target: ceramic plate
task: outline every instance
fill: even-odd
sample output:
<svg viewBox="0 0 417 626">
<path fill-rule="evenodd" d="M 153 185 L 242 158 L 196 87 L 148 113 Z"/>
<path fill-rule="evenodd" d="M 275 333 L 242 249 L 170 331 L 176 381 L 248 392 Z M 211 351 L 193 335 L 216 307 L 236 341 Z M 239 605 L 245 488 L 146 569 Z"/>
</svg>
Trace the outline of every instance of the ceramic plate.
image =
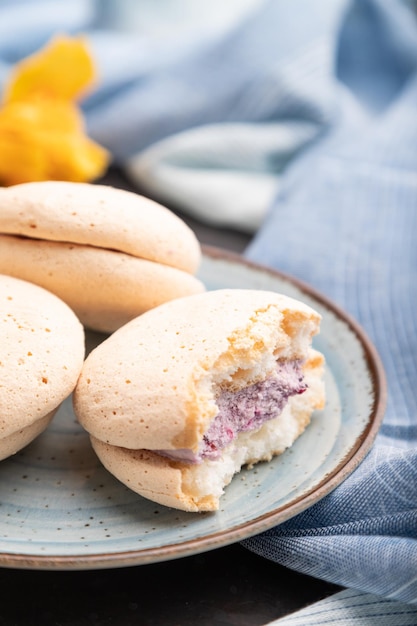
<svg viewBox="0 0 417 626">
<path fill-rule="evenodd" d="M 377 354 L 361 329 L 333 304 L 307 286 L 274 271 L 247 262 L 236 254 L 205 247 L 200 276 L 209 289 L 229 287 L 275 290 L 303 300 L 318 310 L 323 316 L 321 332 L 313 344 L 327 357 L 327 404 L 325 410 L 314 414 L 311 425 L 289 450 L 269 463 L 261 463 L 251 470 L 244 470 L 233 479 L 221 501 L 221 510 L 215 513 L 191 514 L 163 507 L 142 498 L 122 485 L 101 466 L 91 448 L 86 434 L 76 422 L 69 399 L 62 406 L 48 429 L 28 447 L 0 464 L 0 566 L 34 569 L 73 569 L 106 568 L 149 563 L 181 557 L 224 546 L 269 529 L 309 507 L 340 484 L 364 458 L 372 445 L 381 421 L 385 403 L 384 375 Z M 104 337 L 91 334 L 88 338 L 90 346 Z"/>
</svg>

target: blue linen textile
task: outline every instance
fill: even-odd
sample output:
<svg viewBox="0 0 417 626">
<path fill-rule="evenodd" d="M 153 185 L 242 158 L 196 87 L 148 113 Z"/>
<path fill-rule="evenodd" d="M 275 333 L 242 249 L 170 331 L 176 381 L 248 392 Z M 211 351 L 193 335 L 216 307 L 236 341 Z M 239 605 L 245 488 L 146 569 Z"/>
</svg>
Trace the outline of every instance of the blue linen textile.
<svg viewBox="0 0 417 626">
<path fill-rule="evenodd" d="M 247 252 L 248 257 L 291 273 L 312 284 L 332 298 L 359 320 L 377 347 L 384 363 L 388 381 L 388 406 L 382 427 L 372 451 L 353 475 L 331 494 L 302 514 L 262 535 L 244 542 L 248 548 L 295 569 L 345 586 L 417 604 L 417 397 L 415 383 L 417 371 L 417 81 L 417 31 L 415 21 L 408 40 L 401 41 L 393 19 L 394 9 L 406 9 L 398 3 L 362 3 L 346 22 L 339 52 L 338 75 L 350 92 L 362 103 L 368 114 L 361 119 L 351 119 L 349 102 L 342 103 L 340 121 L 328 136 L 300 159 L 289 172 L 264 225 Z M 364 66 L 349 58 L 345 47 L 351 36 L 364 44 L 354 54 L 368 59 L 369 71 L 368 81 L 363 78 Z M 376 40 L 381 46 L 380 54 L 370 59 L 366 49 Z M 401 35 L 405 38 L 408 30 L 403 28 Z M 375 75 L 374 89 L 369 88 Z"/>
<path fill-rule="evenodd" d="M 296 612 L 270 622 L 267 626 L 337 626 L 415 626 L 417 613 L 414 605 L 396 601 L 390 601 L 372 594 L 361 593 L 351 589 L 346 589 L 323 600 L 319 601 Z"/>
<path fill-rule="evenodd" d="M 40 47 L 54 32 L 89 33 L 101 73 L 101 87 L 83 103 L 90 134 L 112 151 L 116 161 L 141 183 L 203 219 L 257 231 L 246 256 L 304 279 L 337 302 L 361 323 L 378 348 L 388 375 L 389 392 L 386 416 L 373 450 L 351 477 L 311 509 L 264 534 L 243 543 L 249 549 L 296 570 L 370 594 L 383 595 L 382 614 L 388 598 L 417 605 L 417 285 L 417 10 L 413 0 L 259 0 L 221 28 L 200 26 L 197 37 L 195 24 L 164 37 L 149 37 L 138 28 L 128 31 L 129 12 L 140 6 L 148 16 L 153 3 L 33 0 L 3 1 L 0 10 L 0 81 L 3 85 L 14 62 Z M 108 18 L 123 7 L 126 13 L 116 29 Z M 213 212 L 220 201 L 222 208 L 217 216 Z M 236 202 L 238 187 L 246 188 Z"/>
</svg>

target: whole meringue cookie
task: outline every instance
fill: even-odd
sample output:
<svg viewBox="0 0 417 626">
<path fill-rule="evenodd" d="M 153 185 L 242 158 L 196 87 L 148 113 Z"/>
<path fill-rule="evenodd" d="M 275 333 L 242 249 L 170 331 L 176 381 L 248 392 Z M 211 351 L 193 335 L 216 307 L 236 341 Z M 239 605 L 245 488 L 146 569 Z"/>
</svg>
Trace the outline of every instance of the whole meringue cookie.
<svg viewBox="0 0 417 626">
<path fill-rule="evenodd" d="M 60 181 L 46 181 L 20 184 L 0 190 L 0 272 L 30 281 L 53 292 L 71 307 L 85 326 L 101 332 L 112 332 L 131 319 L 156 306 L 172 299 L 205 291 L 204 285 L 195 276 L 201 260 L 201 247 L 194 233 L 184 221 L 167 208 L 138 194 L 109 186 Z"/>
<path fill-rule="evenodd" d="M 58 297 L 38 286 L 16 278 L 0 274 L 0 460 L 11 456 L 31 442 L 47 427 L 63 400 L 72 393 L 81 371 L 85 354 L 84 329 L 74 312 Z"/>
</svg>

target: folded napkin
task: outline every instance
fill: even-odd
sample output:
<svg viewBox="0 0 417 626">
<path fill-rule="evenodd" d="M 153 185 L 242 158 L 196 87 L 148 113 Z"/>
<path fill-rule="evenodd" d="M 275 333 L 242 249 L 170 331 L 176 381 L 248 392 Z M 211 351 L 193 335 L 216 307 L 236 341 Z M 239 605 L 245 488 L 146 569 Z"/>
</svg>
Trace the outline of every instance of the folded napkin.
<svg viewBox="0 0 417 626">
<path fill-rule="evenodd" d="M 54 32 L 88 33 L 100 71 L 101 85 L 83 104 L 90 135 L 112 151 L 115 161 L 145 190 L 205 221 L 255 233 L 246 257 L 295 275 L 315 286 L 354 316 L 363 326 L 381 353 L 389 385 L 388 409 L 374 447 L 362 464 L 344 483 L 310 509 L 283 524 L 243 543 L 247 548 L 290 568 L 356 590 L 335 595 L 335 608 L 345 607 L 357 624 L 356 616 L 376 614 L 375 601 L 386 625 L 413 622 L 395 620 L 407 604 L 407 620 L 417 618 L 417 326 L 417 4 L 411 0 L 256 0 L 205 3 L 204 10 L 189 1 L 102 1 L 4 0 L 0 8 L 0 83 L 6 79 L 12 63 L 43 45 Z M 333 623 L 328 604 L 325 613 L 314 607 L 314 623 Z"/>
<path fill-rule="evenodd" d="M 417 230 L 417 77 L 403 88 L 400 101 L 392 103 L 376 122 L 338 132 L 294 168 L 279 196 L 264 227 L 248 250 L 248 257 L 297 275 L 330 296 L 361 322 L 380 352 L 388 379 L 388 407 L 382 428 L 372 451 L 355 473 L 331 494 L 303 514 L 260 536 L 246 542 L 247 547 L 297 570 L 337 583 L 409 602 L 417 602 L 417 397 L 416 393 L 417 359 L 416 309 L 417 301 L 417 249 L 415 237 Z"/>
<path fill-rule="evenodd" d="M 327 294 L 359 320 L 377 347 L 384 363 L 388 382 L 388 405 L 383 424 L 372 451 L 354 474 L 332 493 L 304 513 L 262 535 L 244 542 L 248 548 L 291 568 L 338 584 L 410 603 L 417 603 L 417 396 L 415 382 L 417 375 L 417 79 L 417 18 L 408 3 L 375 1 L 353 4 L 341 30 L 337 74 L 344 84 L 339 122 L 328 136 L 300 159 L 289 171 L 265 223 L 247 252 L 248 257 L 296 275 Z M 346 46 L 351 40 L 356 44 L 353 54 Z M 364 112 L 362 119 L 357 113 L 357 104 Z M 355 110 L 352 116 L 352 96 L 356 99 Z"/>
</svg>

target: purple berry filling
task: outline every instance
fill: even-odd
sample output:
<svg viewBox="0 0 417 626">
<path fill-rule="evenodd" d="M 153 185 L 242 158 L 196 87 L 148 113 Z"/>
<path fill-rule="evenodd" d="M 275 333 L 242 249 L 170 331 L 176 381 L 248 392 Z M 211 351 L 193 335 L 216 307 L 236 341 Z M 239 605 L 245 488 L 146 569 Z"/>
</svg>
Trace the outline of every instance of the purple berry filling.
<svg viewBox="0 0 417 626">
<path fill-rule="evenodd" d="M 302 365 L 299 360 L 292 361 L 278 361 L 275 374 L 265 380 L 248 386 L 236 392 L 228 391 L 223 391 L 217 396 L 216 401 L 219 411 L 204 436 L 199 452 L 196 456 L 189 450 L 158 450 L 157 452 L 170 458 L 187 462 L 199 462 L 205 459 L 214 459 L 220 456 L 222 448 L 229 444 L 240 433 L 258 429 L 263 423 L 276 417 L 281 413 L 291 396 L 302 393 L 307 389 L 302 370 Z"/>
<path fill-rule="evenodd" d="M 237 392 L 224 391 L 216 398 L 216 403 L 219 408 L 219 412 L 213 421 L 203 439 L 203 444 L 199 452 L 201 458 L 214 458 L 219 455 L 219 451 L 233 440 L 240 433 L 258 429 L 265 422 L 276 417 L 281 413 L 291 396 L 305 392 L 307 387 L 304 381 L 300 361 L 286 361 L 277 363 L 276 374 L 263 381 L 248 386 Z"/>
</svg>

